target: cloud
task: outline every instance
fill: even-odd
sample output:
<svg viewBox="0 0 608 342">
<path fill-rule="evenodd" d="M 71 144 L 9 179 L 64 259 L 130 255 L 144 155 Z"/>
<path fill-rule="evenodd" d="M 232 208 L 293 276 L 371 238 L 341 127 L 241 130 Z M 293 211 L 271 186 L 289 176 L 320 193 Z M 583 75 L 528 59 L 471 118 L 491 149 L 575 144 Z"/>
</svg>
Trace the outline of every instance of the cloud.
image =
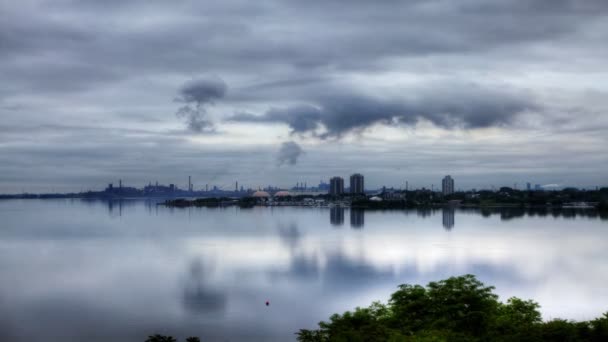
<svg viewBox="0 0 608 342">
<path fill-rule="evenodd" d="M 319 126 L 323 117 L 323 112 L 317 107 L 310 105 L 301 105 L 285 108 L 273 108 L 269 110 L 263 115 L 260 116 L 249 113 L 239 113 L 227 119 L 230 121 L 268 123 L 276 122 L 288 124 L 293 131 L 293 132 L 302 133 L 309 131 L 315 131 Z"/>
<path fill-rule="evenodd" d="M 519 113 L 541 109 L 530 94 L 505 88 L 487 88 L 476 84 L 457 83 L 428 85 L 406 91 L 404 95 L 399 97 L 391 96 L 380 97 L 353 92 L 334 91 L 327 89 L 316 97 L 313 104 L 292 106 L 283 108 L 273 108 L 261 115 L 246 113 L 237 114 L 228 119 L 233 121 L 266 123 L 271 122 L 287 124 L 293 133 L 305 133 L 310 132 L 322 138 L 331 137 L 340 137 L 344 134 L 356 130 L 364 129 L 375 124 L 397 125 L 402 124 L 414 124 L 423 118 L 442 128 L 479 128 L 510 124 Z M 319 133 L 319 128 L 324 128 L 324 132 Z"/>
<path fill-rule="evenodd" d="M 222 79 L 216 77 L 212 78 L 199 78 L 185 83 L 179 90 L 179 95 L 175 101 L 186 103 L 186 105 L 179 108 L 176 114 L 179 118 L 184 118 L 189 129 L 195 132 L 212 131 L 214 126 L 212 122 L 207 117 L 206 106 L 214 103 L 214 101 L 224 97 L 227 90 L 227 85 Z"/>
<path fill-rule="evenodd" d="M 587 186 L 605 185 L 608 159 L 600 146 L 607 145 L 608 107 L 606 78 L 607 0 L 577 0 L 351 1 L 347 7 L 340 1 L 261 1 L 228 0 L 214 3 L 186 0 L 177 6 L 167 1 L 111 0 L 111 5 L 92 0 L 5 1 L 0 7 L 0 75 L 4 76 L 0 86 L 0 175 L 0 191 L 49 191 L 56 187 L 72 191 L 103 186 L 108 180 L 121 177 L 148 183 L 149 179 L 176 182 L 175 170 L 205 170 L 204 177 L 231 184 L 233 178 L 256 185 L 272 182 L 281 185 L 327 177 L 327 173 L 345 174 L 351 168 L 377 175 L 375 183 L 400 184 L 405 176 L 427 186 L 437 177 L 428 172 L 459 173 L 464 185 L 474 187 L 525 182 Z M 347 140 L 307 144 L 306 164 L 288 170 L 272 167 L 286 127 L 295 135 L 335 138 L 379 125 L 421 127 L 417 130 L 373 130 L 391 133 L 386 136 L 363 135 L 348 147 Z M 232 119 L 260 123 L 252 130 L 240 125 L 224 125 L 213 103 L 227 113 L 240 113 Z M 194 138 L 175 130 L 176 120 L 191 132 L 216 132 Z M 231 86 L 215 78 L 196 79 L 180 87 L 183 80 L 198 75 L 219 75 Z M 439 132 L 415 123 L 423 120 L 452 130 Z M 535 94 L 491 85 L 498 81 L 516 89 L 528 89 Z M 460 128 L 497 127 L 490 133 Z M 407 168 L 408 175 L 388 171 Z M 238 164 L 227 173 L 218 169 Z M 564 162 L 564 147 L 572 158 Z M 572 174 L 572 166 L 585 165 Z M 264 172 L 250 172 L 269 166 Z"/>
<path fill-rule="evenodd" d="M 285 164 L 290 165 L 296 165 L 297 161 L 301 154 L 303 154 L 303 149 L 296 143 L 292 141 L 282 143 L 278 153 L 277 160 L 278 165 L 280 166 Z"/>
</svg>

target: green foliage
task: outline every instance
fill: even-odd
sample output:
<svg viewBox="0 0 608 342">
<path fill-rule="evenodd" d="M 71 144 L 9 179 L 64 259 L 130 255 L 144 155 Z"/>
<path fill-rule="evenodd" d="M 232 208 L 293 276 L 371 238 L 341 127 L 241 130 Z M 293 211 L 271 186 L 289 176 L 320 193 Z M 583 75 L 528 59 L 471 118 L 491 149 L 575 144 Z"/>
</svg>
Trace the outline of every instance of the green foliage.
<svg viewBox="0 0 608 342">
<path fill-rule="evenodd" d="M 472 275 L 467 275 L 459 277 L 454 277 L 438 282 L 432 282 L 427 285 L 431 305 L 433 324 L 435 328 L 447 329 L 451 331 L 469 334 L 476 336 L 480 335 L 487 327 L 491 318 L 495 315 L 498 304 L 496 295 L 492 293 L 493 287 L 486 287 Z"/>
<path fill-rule="evenodd" d="M 493 293 L 494 287 L 486 286 L 471 274 L 430 283 L 426 286 L 403 284 L 391 296 L 387 305 L 377 302 L 366 308 L 357 308 L 352 312 L 332 315 L 328 322 L 320 322 L 318 330 L 309 330 L 303 329 L 296 333 L 298 342 L 346 342 L 371 341 L 411 342 L 500 341 L 505 342 L 528 341 L 532 342 L 549 341 L 608 341 L 608 312 L 603 317 L 587 322 L 575 322 L 558 319 L 546 322 L 542 321 L 538 303 L 513 297 L 502 303 L 498 301 L 498 296 Z"/>
<path fill-rule="evenodd" d="M 177 342 L 177 341 L 174 337 L 170 336 L 166 336 L 158 334 L 156 334 L 148 337 L 148 339 L 144 342 Z"/>
<path fill-rule="evenodd" d="M 176 341 L 178 340 L 171 336 L 166 336 L 158 334 L 156 334 L 148 337 L 148 339 L 144 342 L 178 342 Z M 201 342 L 200 338 L 196 337 L 188 337 L 187 339 L 186 337 L 186 342 Z"/>
</svg>

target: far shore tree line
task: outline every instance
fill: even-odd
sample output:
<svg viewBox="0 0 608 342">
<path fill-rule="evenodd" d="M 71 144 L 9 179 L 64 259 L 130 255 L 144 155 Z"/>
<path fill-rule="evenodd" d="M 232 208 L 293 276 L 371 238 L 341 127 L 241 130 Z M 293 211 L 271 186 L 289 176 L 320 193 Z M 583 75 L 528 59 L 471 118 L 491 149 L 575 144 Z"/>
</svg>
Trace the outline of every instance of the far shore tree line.
<svg viewBox="0 0 608 342">
<path fill-rule="evenodd" d="M 274 202 L 287 204 L 304 202 L 306 199 L 321 200 L 328 202 L 337 201 L 347 201 L 354 207 L 373 209 L 397 209 L 435 207 L 450 205 L 458 205 L 466 207 L 511 207 L 518 208 L 535 207 L 533 208 L 548 207 L 556 208 L 584 202 L 601 211 L 608 211 L 608 187 L 595 190 L 582 190 L 574 188 L 568 188 L 552 191 L 528 191 L 504 187 L 496 191 L 487 190 L 458 192 L 448 195 L 426 189 L 408 191 L 387 189 L 377 194 L 346 194 L 339 196 L 324 194 L 314 196 L 294 193 L 293 195 L 272 198 Z M 191 206 L 206 207 L 215 207 L 231 205 L 238 205 L 242 207 L 252 207 L 265 201 L 265 199 L 250 197 L 243 197 L 239 199 L 224 197 L 212 197 L 210 198 L 200 198 L 192 200 L 182 199 L 167 200 L 164 204 L 174 207 L 187 207 Z M 383 200 L 376 201 L 371 197 L 377 197 Z"/>
</svg>

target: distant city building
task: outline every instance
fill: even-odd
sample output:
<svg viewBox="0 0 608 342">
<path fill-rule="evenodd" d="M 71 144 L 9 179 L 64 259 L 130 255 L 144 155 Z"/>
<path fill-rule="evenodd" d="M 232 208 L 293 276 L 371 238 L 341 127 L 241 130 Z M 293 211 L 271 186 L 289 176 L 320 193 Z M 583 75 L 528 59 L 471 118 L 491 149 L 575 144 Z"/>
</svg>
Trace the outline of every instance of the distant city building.
<svg viewBox="0 0 608 342">
<path fill-rule="evenodd" d="M 357 173 L 350 176 L 350 192 L 354 194 L 363 194 L 365 190 L 364 189 L 364 176 L 360 174 Z"/>
<path fill-rule="evenodd" d="M 330 189 L 330 188 L 329 184 L 324 182 L 325 181 L 320 181 L 319 185 L 318 186 L 318 190 L 321 191 L 329 191 Z"/>
<path fill-rule="evenodd" d="M 344 179 L 340 177 L 332 177 L 330 180 L 330 188 L 329 194 L 335 196 L 340 195 L 344 193 Z"/>
<path fill-rule="evenodd" d="M 540 184 L 535 184 L 535 190 L 539 191 L 543 189 L 542 188 Z"/>
<path fill-rule="evenodd" d="M 526 185 L 527 187 L 527 191 L 531 191 L 532 189 L 530 181 L 529 183 L 528 181 Z"/>
<path fill-rule="evenodd" d="M 384 187 L 382 192 L 379 196 L 384 200 L 392 201 L 405 200 L 406 198 L 406 193 L 402 191 L 397 191 L 394 189 L 387 189 Z"/>
<path fill-rule="evenodd" d="M 442 193 L 445 195 L 449 195 L 454 193 L 454 182 L 453 178 L 449 175 L 448 175 L 444 177 L 442 181 Z"/>
</svg>

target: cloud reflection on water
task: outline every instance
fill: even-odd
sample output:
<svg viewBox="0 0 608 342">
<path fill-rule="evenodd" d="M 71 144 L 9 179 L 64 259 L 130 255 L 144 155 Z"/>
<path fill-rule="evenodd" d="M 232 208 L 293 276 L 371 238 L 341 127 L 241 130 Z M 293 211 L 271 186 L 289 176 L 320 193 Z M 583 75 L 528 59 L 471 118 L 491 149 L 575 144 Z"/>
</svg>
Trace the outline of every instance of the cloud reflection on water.
<svg viewBox="0 0 608 342">
<path fill-rule="evenodd" d="M 223 210 L 208 209 L 170 210 L 141 201 L 122 202 L 122 215 L 109 215 L 107 202 L 51 201 L 14 201 L 0 203 L 5 224 L 0 231 L 0 268 L 4 276 L 0 286 L 0 336 L 13 341 L 57 340 L 68 341 L 133 341 L 155 331 L 200 335 L 207 341 L 244 339 L 266 341 L 292 339 L 297 328 L 310 327 L 332 313 L 386 298 L 401 283 L 422 283 L 464 273 L 473 273 L 494 286 L 503 299 L 514 295 L 539 301 L 545 317 L 589 318 L 607 310 L 608 296 L 604 287 L 608 279 L 608 226 L 595 214 L 585 211 L 563 211 L 495 210 L 481 213 L 477 210 L 365 211 L 347 215 L 366 225 L 364 229 L 332 229 L 336 215 L 329 209 L 260 208 L 244 211 L 234 208 Z M 449 233 L 445 231 L 446 214 L 453 227 Z"/>
</svg>

